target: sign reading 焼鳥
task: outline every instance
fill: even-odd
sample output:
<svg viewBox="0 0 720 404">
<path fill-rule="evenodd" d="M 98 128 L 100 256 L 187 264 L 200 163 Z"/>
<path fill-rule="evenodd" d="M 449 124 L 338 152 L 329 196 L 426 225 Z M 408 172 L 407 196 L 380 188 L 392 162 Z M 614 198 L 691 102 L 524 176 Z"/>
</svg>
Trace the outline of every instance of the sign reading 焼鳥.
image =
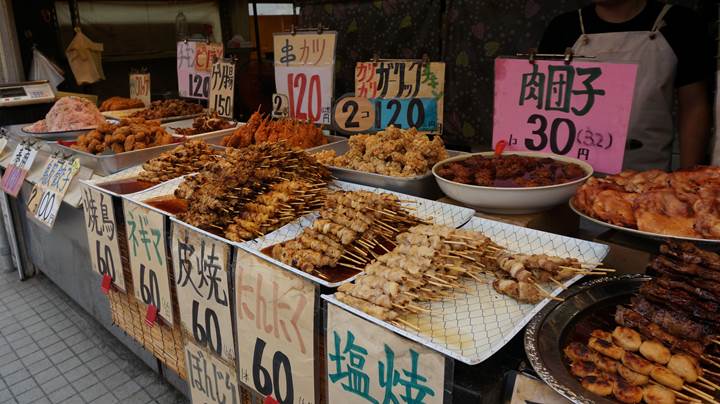
<svg viewBox="0 0 720 404">
<path fill-rule="evenodd" d="M 305 31 L 294 33 L 275 33 L 273 37 L 276 93 L 287 97 L 288 110 L 291 118 L 323 124 L 330 124 L 334 81 L 334 75 L 336 32 L 328 31 L 320 33 Z"/>
<path fill-rule="evenodd" d="M 527 59 L 497 58 L 495 64 L 495 78 L 493 144 L 503 141 L 507 142 L 506 150 L 525 150 L 552 153 L 588 161 L 596 171 L 611 174 L 618 173 L 622 167 L 635 86 L 637 64 L 577 61 L 567 64 L 562 61 L 535 61 L 531 64 Z"/>
<path fill-rule="evenodd" d="M 113 203 L 111 196 L 85 184 L 83 191 L 82 203 L 93 270 L 103 276 L 108 275 L 111 279 L 113 284 L 122 291 L 126 290 L 119 244 L 118 234 Z"/>
</svg>

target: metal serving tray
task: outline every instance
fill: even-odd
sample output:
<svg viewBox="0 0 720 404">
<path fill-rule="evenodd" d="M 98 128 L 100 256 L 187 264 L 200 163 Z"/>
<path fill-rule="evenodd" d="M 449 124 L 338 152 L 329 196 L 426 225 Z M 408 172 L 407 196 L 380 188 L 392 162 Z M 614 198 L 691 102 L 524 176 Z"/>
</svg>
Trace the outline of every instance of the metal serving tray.
<svg viewBox="0 0 720 404">
<path fill-rule="evenodd" d="M 139 111 L 146 109 L 147 108 L 136 108 L 132 109 L 111 111 L 107 111 L 101 112 L 105 117 L 114 120 L 118 121 L 126 118 L 134 112 Z M 158 119 L 161 123 L 172 122 L 196 117 L 201 115 L 205 113 L 206 109 L 203 112 L 196 114 L 178 116 L 168 117 Z"/>
<path fill-rule="evenodd" d="M 434 177 L 431 171 L 419 176 L 405 177 L 397 177 L 365 172 L 341 167 L 329 166 L 334 176 L 340 180 L 390 190 L 401 193 L 431 199 L 436 199 L 444 195 L 438 186 Z M 317 152 L 325 150 L 334 150 L 338 156 L 347 152 L 349 148 L 348 140 L 343 138 L 345 140 L 333 143 L 307 150 L 310 152 Z M 448 155 L 452 157 L 457 155 L 464 154 L 464 152 L 448 150 Z"/>
</svg>

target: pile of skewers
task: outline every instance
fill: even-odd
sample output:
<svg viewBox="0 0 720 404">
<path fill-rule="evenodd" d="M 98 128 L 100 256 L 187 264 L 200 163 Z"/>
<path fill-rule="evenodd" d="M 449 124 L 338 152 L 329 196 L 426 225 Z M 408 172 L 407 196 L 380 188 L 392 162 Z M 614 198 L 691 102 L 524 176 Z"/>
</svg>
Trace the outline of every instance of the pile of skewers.
<svg viewBox="0 0 720 404">
<path fill-rule="evenodd" d="M 187 178 L 175 192 L 175 196 L 186 201 L 188 209 L 177 216 L 193 226 L 222 235 L 230 240 L 243 241 L 258 237 L 322 206 L 326 186 L 330 178 L 330 172 L 304 152 L 292 149 L 282 143 L 254 145 L 243 149 L 226 149 L 224 154 L 213 164 L 208 165 L 200 174 Z"/>
<path fill-rule="evenodd" d="M 720 392 L 720 357 L 717 353 L 720 342 L 720 316 L 718 311 L 720 299 L 720 256 L 700 249 L 690 243 L 671 242 L 661 246 L 661 254 L 649 264 L 649 272 L 658 276 L 644 283 L 636 296 L 632 297 L 629 306 L 617 306 L 614 319 L 619 326 L 611 333 L 594 330 L 587 347 L 574 343 L 565 348 L 565 354 L 572 361 L 571 372 L 579 378 L 586 389 L 603 396 L 610 395 L 623 402 L 672 403 L 680 401 L 719 403 L 717 396 Z M 648 389 L 655 393 L 649 396 Z"/>
<path fill-rule="evenodd" d="M 359 271 L 380 254 L 388 252 L 388 247 L 399 233 L 422 222 L 409 213 L 409 208 L 402 206 L 399 199 L 391 194 L 382 194 L 364 191 L 347 192 L 338 191 L 327 194 L 318 218 L 311 227 L 307 228 L 296 238 L 274 246 L 271 253 L 273 257 L 287 264 L 324 278 L 326 277 L 320 269 L 342 267 Z"/>
<path fill-rule="evenodd" d="M 192 173 L 200 172 L 209 164 L 215 162 L 219 155 L 218 151 L 213 149 L 210 145 L 201 140 L 189 140 L 179 145 L 171 151 L 165 152 L 143 164 L 143 170 L 139 175 L 137 179 L 154 183 L 160 183 Z"/>
<path fill-rule="evenodd" d="M 293 147 L 305 149 L 326 144 L 328 139 L 323 135 L 322 129 L 311 122 L 306 122 L 288 118 L 277 120 L 272 120 L 270 116 L 263 117 L 259 112 L 254 112 L 246 124 L 239 127 L 231 134 L 223 138 L 221 145 L 234 148 L 242 148 L 254 144 L 284 142 Z"/>
</svg>

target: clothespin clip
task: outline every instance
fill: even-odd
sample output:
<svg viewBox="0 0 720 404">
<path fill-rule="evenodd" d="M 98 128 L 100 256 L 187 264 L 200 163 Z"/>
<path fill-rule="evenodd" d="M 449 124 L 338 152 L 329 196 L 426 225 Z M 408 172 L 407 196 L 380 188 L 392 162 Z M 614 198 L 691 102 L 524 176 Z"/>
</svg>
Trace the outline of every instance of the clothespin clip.
<svg viewBox="0 0 720 404">
<path fill-rule="evenodd" d="M 427 53 L 424 53 L 422 57 L 422 65 L 423 67 L 429 65 L 430 61 L 429 57 Z"/>
<path fill-rule="evenodd" d="M 102 293 L 106 295 L 109 293 L 112 283 L 112 278 L 109 274 L 105 274 L 102 279 L 101 285 L 101 289 Z"/>
<path fill-rule="evenodd" d="M 184 38 L 183 41 L 184 44 L 187 44 L 188 42 L 187 38 Z"/>
<path fill-rule="evenodd" d="M 318 23 L 317 33 L 318 35 L 322 34 L 324 28 L 323 27 L 321 23 L 319 25 Z"/>
<path fill-rule="evenodd" d="M 574 52 L 573 52 L 572 48 L 568 47 L 565 51 L 563 61 L 564 59 L 564 64 L 569 65 L 571 62 L 574 56 Z"/>
<path fill-rule="evenodd" d="M 270 395 L 267 396 L 263 398 L 263 404 L 279 404 L 279 402 Z"/>
<path fill-rule="evenodd" d="M 528 52 L 528 59 L 530 64 L 534 64 L 536 60 L 537 53 L 537 49 L 535 48 L 530 48 Z"/>
<path fill-rule="evenodd" d="M 145 323 L 152 328 L 156 322 L 157 324 L 157 319 L 158 309 L 154 304 L 149 304 L 147 307 Z"/>
<path fill-rule="evenodd" d="M 294 24 L 291 24 L 290 32 L 293 36 L 297 34 L 296 28 Z"/>
<path fill-rule="evenodd" d="M 372 60 L 373 63 L 377 64 L 379 60 L 379 57 L 377 53 L 374 53 Z"/>
</svg>

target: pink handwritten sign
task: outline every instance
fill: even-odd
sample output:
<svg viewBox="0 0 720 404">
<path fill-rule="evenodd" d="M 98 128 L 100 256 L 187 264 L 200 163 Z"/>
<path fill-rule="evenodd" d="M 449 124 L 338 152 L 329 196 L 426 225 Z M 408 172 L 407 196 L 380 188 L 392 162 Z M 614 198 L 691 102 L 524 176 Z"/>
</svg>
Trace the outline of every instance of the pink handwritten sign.
<svg viewBox="0 0 720 404">
<path fill-rule="evenodd" d="M 502 140 L 507 142 L 506 150 L 524 150 L 554 153 L 587 161 L 598 172 L 613 174 L 620 172 L 622 168 L 637 71 L 637 65 L 624 63 L 574 62 L 566 65 L 563 61 L 537 61 L 531 64 L 527 59 L 497 58 L 495 62 L 493 145 Z"/>
</svg>

